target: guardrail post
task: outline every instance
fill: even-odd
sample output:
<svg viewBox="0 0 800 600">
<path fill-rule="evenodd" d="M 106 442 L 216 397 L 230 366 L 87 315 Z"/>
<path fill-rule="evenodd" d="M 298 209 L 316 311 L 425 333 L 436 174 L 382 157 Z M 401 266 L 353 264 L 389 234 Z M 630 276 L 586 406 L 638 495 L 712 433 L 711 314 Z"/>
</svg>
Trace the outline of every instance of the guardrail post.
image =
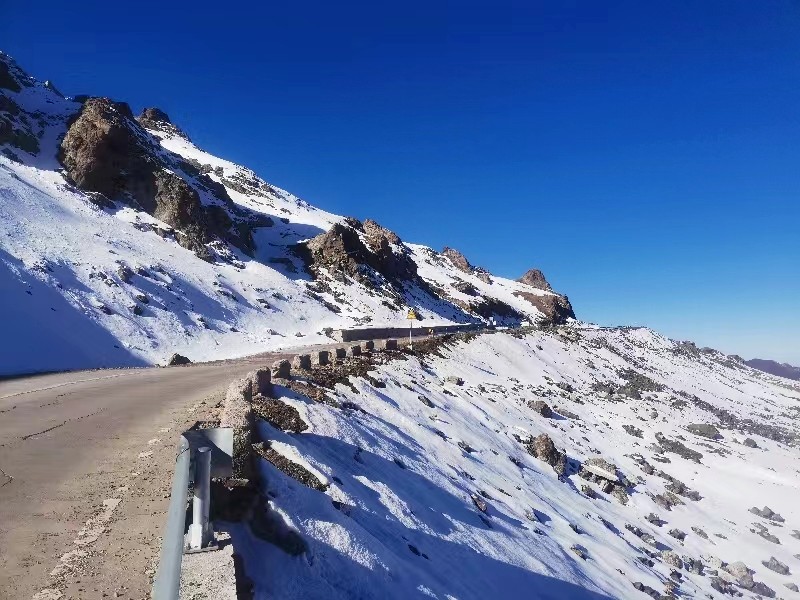
<svg viewBox="0 0 800 600">
<path fill-rule="evenodd" d="M 211 540 L 212 532 L 209 522 L 210 494 L 211 447 L 200 447 L 196 453 L 195 462 L 194 494 L 193 503 L 193 521 L 189 529 L 189 549 L 196 550 L 206 547 Z"/>
</svg>

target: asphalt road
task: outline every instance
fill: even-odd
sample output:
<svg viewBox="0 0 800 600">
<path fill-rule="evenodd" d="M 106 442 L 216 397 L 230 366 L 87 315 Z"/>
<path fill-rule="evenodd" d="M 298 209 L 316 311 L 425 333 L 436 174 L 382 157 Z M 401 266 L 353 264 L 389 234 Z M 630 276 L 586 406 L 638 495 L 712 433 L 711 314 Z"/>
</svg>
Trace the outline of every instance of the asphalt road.
<svg viewBox="0 0 800 600">
<path fill-rule="evenodd" d="M 89 371 L 44 375 L 0 382 L 0 599 L 100 598 L 104 597 L 149 598 L 149 572 L 155 567 L 167 506 L 178 433 L 194 422 L 208 416 L 210 408 L 221 399 L 229 382 L 258 366 L 265 366 L 292 353 L 271 353 L 243 359 L 180 367 Z"/>
</svg>

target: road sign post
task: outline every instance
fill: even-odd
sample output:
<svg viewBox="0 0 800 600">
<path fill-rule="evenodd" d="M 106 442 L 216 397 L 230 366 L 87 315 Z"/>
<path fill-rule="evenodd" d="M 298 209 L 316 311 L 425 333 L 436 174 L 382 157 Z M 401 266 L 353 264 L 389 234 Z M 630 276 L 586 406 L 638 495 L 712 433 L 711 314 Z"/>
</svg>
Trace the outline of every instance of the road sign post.
<svg viewBox="0 0 800 600">
<path fill-rule="evenodd" d="M 412 340 L 413 322 L 418 318 L 414 309 L 413 308 L 408 311 L 407 319 L 410 321 L 409 338 L 410 349 L 413 353 L 413 338 Z"/>
</svg>

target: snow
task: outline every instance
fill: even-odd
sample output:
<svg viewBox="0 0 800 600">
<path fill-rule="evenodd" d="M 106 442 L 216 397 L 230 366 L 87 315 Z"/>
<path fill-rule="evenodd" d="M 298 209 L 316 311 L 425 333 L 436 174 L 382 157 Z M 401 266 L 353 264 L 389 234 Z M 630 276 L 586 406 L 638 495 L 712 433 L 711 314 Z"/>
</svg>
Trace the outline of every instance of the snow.
<svg viewBox="0 0 800 600">
<path fill-rule="evenodd" d="M 69 118 L 80 109 L 80 104 L 62 96 L 32 78 L 20 92 L 0 90 L 18 104 L 38 129 L 40 150 L 35 156 L 13 148 L 19 162 L 0 152 L 0 269 L 1 309 L 16 322 L 5 329 L 0 345 L 0 376 L 26 372 L 163 363 L 175 351 L 198 361 L 241 356 L 302 343 L 313 344 L 328 340 L 322 330 L 368 325 L 380 327 L 405 325 L 406 310 L 414 306 L 426 327 L 479 320 L 446 299 L 434 297 L 417 286 L 409 286 L 399 294 L 372 290 L 356 282 L 331 281 L 327 290 L 318 291 L 290 246 L 328 230 L 343 218 L 322 210 L 262 180 L 253 171 L 203 151 L 178 131 L 149 131 L 165 156 L 173 153 L 213 169 L 208 176 L 224 185 L 235 204 L 271 217 L 275 226 L 255 229 L 256 252 L 252 258 L 218 242 L 213 251 L 226 258 L 210 265 L 179 245 L 173 237 L 156 234 L 170 228 L 144 212 L 117 202 L 115 209 L 101 208 L 63 178 L 56 155 Z M 423 277 L 457 300 L 470 299 L 450 285 L 458 279 L 469 280 L 485 296 L 503 300 L 534 320 L 539 312 L 512 294 L 518 288 L 541 294 L 516 282 L 495 277 L 490 285 L 460 271 L 429 248 L 405 243 Z M 119 276 L 121 266 L 136 272 L 127 282 Z M 247 194 L 231 181 L 248 181 Z M 200 199 L 205 203 L 218 202 L 203 191 Z"/>
<path fill-rule="evenodd" d="M 676 351 L 679 345 L 646 329 L 604 329 L 575 325 L 563 334 L 535 330 L 523 337 L 505 333 L 486 334 L 447 350 L 442 357 L 411 358 L 377 367 L 371 375 L 387 384 L 377 389 L 365 380 L 351 380 L 358 391 L 337 385 L 336 400 L 356 403 L 362 411 L 341 409 L 292 397 L 283 399 L 300 409 L 311 428 L 302 434 L 283 434 L 262 421 L 260 435 L 279 442 L 283 454 L 298 457 L 331 484 L 325 493 L 304 487 L 263 460 L 260 465 L 271 512 L 306 539 L 309 552 L 293 558 L 237 525 L 233 541 L 244 554 L 246 572 L 256 583 L 256 598 L 510 598 L 647 598 L 631 586 L 639 581 L 660 591 L 673 568 L 656 559 L 652 568 L 641 562 L 643 546 L 656 553 L 668 549 L 696 559 L 716 557 L 728 563 L 742 560 L 777 594 L 789 593 L 782 585 L 794 580 L 761 567 L 772 556 L 799 572 L 800 540 L 788 535 L 800 526 L 800 462 L 796 448 L 757 436 L 723 428 L 710 412 L 672 405 L 681 390 L 745 419 L 770 411 L 768 423 L 796 429 L 796 411 L 800 406 L 800 388 L 740 365 L 731 365 L 724 355 L 690 356 Z M 626 506 L 574 473 L 560 481 L 551 467 L 529 455 L 515 437 L 547 433 L 573 463 L 603 456 L 635 484 Z M 604 398 L 591 387 L 596 381 L 621 383 L 619 369 L 634 369 L 667 387 L 662 391 L 644 392 L 641 399 Z M 640 454 L 702 496 L 666 511 L 647 495 L 663 493 L 667 480 L 643 472 L 632 455 Z M 700 464 L 669 453 L 669 463 L 657 463 L 650 448 L 658 431 L 704 454 Z M 708 577 L 682 571 L 681 595 L 692 598 L 714 593 Z M 715 442 L 689 434 L 684 427 L 697 422 L 716 423 L 724 436 Z M 787 519 L 780 528 L 748 512 L 750 507 L 767 505 Z M 527 407 L 528 401 L 545 399 L 557 414 L 546 420 Z M 749 531 L 759 521 L 781 540 L 778 546 Z M 483 491 L 489 508 L 483 519 L 470 497 Z M 624 525 L 635 525 L 656 539 L 650 548 Z M 623 431 L 623 424 L 632 424 L 644 431 L 642 440 Z M 666 533 L 675 527 L 689 534 L 683 544 Z M 643 519 L 652 511 L 667 523 L 659 527 Z M 757 438 L 759 450 L 740 444 L 746 436 Z M 595 489 L 595 500 L 579 492 L 583 483 Z M 569 549 L 576 544 L 589 555 L 584 561 Z M 450 375 L 464 378 L 464 387 L 445 382 Z M 417 398 L 421 393 L 436 405 L 431 409 Z M 692 526 L 705 530 L 708 540 L 692 532 Z M 463 451 L 458 442 L 466 442 L 474 452 Z M 570 384 L 575 391 L 565 392 L 558 384 Z M 578 416 L 562 417 L 560 409 Z"/>
</svg>

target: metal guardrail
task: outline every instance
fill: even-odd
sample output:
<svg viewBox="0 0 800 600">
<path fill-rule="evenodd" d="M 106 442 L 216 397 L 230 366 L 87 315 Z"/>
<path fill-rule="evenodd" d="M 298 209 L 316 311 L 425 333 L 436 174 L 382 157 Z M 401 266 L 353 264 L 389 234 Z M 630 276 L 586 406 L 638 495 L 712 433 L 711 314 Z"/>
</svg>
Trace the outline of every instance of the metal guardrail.
<svg viewBox="0 0 800 600">
<path fill-rule="evenodd" d="M 161 556 L 152 591 L 152 600 L 176 600 L 179 596 L 181 566 L 184 549 L 184 537 L 191 454 L 189 440 L 182 434 L 178 448 L 170 502 L 167 517 L 167 522 L 163 538 Z"/>
<path fill-rule="evenodd" d="M 177 449 L 176 461 L 166 525 L 164 532 L 160 559 L 151 594 L 152 600 L 179 600 L 182 558 L 186 548 L 186 517 L 189 481 L 195 481 L 195 490 L 193 524 L 195 534 L 190 542 L 195 551 L 213 544 L 211 527 L 208 521 L 209 507 L 209 486 L 211 477 L 228 477 L 232 474 L 233 430 L 229 428 L 191 429 L 182 434 Z M 193 473 L 197 464 L 201 465 L 202 474 Z M 198 462 L 195 456 L 199 452 L 205 459 Z M 203 482 L 197 481 L 198 477 L 193 475 L 199 475 Z"/>
</svg>

